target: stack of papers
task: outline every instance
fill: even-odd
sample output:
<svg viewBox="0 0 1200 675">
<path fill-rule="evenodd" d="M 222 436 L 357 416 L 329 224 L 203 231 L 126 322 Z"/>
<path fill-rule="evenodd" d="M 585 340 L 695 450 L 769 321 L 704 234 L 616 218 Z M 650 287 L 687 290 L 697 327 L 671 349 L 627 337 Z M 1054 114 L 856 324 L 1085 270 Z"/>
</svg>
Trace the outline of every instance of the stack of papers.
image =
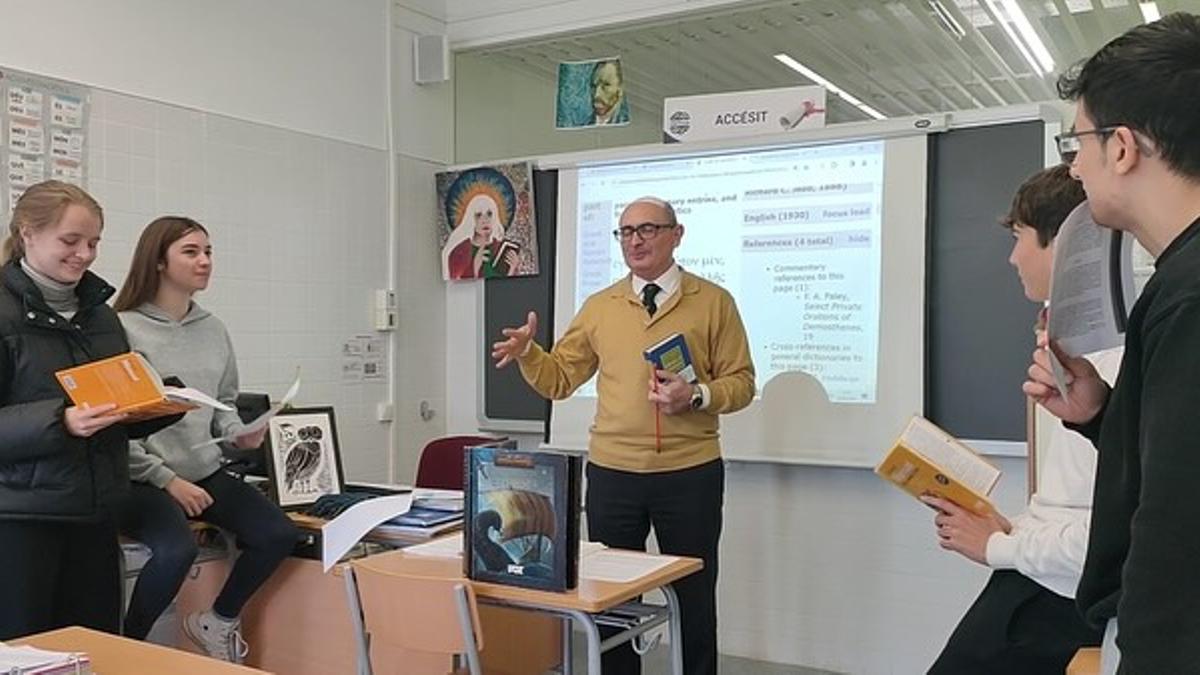
<svg viewBox="0 0 1200 675">
<path fill-rule="evenodd" d="M 15 675 L 91 675 L 92 671 L 90 661 L 85 654 L 46 651 L 29 646 L 11 646 L 0 643 L 0 673 Z"/>
<path fill-rule="evenodd" d="M 583 541 L 580 550 L 580 578 L 596 581 L 627 583 L 640 579 L 676 561 L 678 557 L 607 548 L 603 543 Z M 422 557 L 455 559 L 462 557 L 462 532 L 425 543 L 404 548 L 405 555 Z"/>
<path fill-rule="evenodd" d="M 579 575 L 581 579 L 621 583 L 631 582 L 642 578 L 677 561 L 679 557 L 653 554 L 635 551 L 616 549 L 602 548 L 581 552 L 580 569 Z"/>
<path fill-rule="evenodd" d="M 461 516 L 464 510 L 464 497 L 462 491 L 420 488 L 413 491 L 413 506 L 436 511 L 456 512 Z"/>
<path fill-rule="evenodd" d="M 377 532 L 384 534 L 404 535 L 421 538 L 432 538 L 461 528 L 464 516 L 463 505 L 463 495 L 461 491 L 448 490 L 418 489 L 413 492 L 410 508 L 405 512 L 388 520 L 377 527 Z"/>
<path fill-rule="evenodd" d="M 463 546 L 463 536 L 461 532 L 455 534 L 438 538 L 429 542 L 403 548 L 404 554 L 422 557 L 456 559 L 461 557 Z"/>
</svg>

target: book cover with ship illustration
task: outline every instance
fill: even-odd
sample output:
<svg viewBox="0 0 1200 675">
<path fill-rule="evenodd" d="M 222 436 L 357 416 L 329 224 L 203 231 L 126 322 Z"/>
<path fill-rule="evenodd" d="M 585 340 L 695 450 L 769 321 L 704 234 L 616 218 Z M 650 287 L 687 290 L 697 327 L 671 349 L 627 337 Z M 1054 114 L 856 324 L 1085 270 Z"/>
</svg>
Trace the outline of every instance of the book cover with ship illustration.
<svg viewBox="0 0 1200 675">
<path fill-rule="evenodd" d="M 471 579 L 545 590 L 563 591 L 576 587 L 580 533 L 581 457 L 551 452 L 522 452 L 500 447 L 483 446 L 469 449 L 466 471 L 466 519 L 464 527 L 464 565 L 466 575 Z"/>
</svg>

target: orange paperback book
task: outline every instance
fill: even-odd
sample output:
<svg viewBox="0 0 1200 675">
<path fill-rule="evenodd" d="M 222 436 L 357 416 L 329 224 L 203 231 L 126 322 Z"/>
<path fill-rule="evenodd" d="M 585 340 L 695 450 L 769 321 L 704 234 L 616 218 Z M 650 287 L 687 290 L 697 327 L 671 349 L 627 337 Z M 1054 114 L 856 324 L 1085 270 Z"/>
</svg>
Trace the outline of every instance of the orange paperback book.
<svg viewBox="0 0 1200 675">
<path fill-rule="evenodd" d="M 896 443 L 875 468 L 877 474 L 915 497 L 927 494 L 944 498 L 980 515 L 994 510 L 989 497 L 1000 476 L 1000 470 L 985 460 L 969 447 L 923 417 L 914 416 Z"/>
<path fill-rule="evenodd" d="M 189 411 L 203 405 L 227 411 L 234 409 L 201 392 L 191 388 L 166 386 L 159 375 L 140 353 L 129 352 L 56 372 L 56 377 L 74 404 L 80 407 L 92 407 L 112 403 L 117 404 L 116 413 L 125 413 L 134 421 Z"/>
</svg>

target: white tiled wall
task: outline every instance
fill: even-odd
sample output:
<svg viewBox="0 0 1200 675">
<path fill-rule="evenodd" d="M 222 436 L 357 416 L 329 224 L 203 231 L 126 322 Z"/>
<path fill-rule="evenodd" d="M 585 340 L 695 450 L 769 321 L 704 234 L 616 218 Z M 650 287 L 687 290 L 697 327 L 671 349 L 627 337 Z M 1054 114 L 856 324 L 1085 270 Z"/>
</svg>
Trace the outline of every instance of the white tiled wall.
<svg viewBox="0 0 1200 675">
<path fill-rule="evenodd" d="M 388 286 L 387 152 L 103 91 L 93 91 L 90 127 L 88 188 L 105 209 L 106 227 L 95 271 L 119 288 L 141 229 L 158 215 L 175 214 L 194 217 L 210 231 L 215 253 L 214 275 L 209 289 L 196 300 L 223 319 L 231 334 L 238 357 L 242 389 L 280 396 L 298 366 L 303 380 L 299 405 L 334 405 L 345 471 L 350 478 L 386 480 L 389 463 L 391 426 L 375 421 L 376 403 L 388 399 L 387 381 L 342 383 L 339 355 L 342 343 L 352 335 L 371 333 L 372 290 Z"/>
</svg>

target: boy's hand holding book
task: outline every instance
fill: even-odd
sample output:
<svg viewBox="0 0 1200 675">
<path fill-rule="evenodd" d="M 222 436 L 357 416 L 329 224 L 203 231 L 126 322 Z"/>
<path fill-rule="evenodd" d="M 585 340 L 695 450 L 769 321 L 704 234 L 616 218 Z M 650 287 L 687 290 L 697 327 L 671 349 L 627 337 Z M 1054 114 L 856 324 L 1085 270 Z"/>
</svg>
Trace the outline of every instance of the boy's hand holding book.
<svg viewBox="0 0 1200 675">
<path fill-rule="evenodd" d="M 980 564 L 987 565 L 987 545 L 990 538 L 995 532 L 1010 533 L 1013 526 L 1004 516 L 993 510 L 981 515 L 970 511 L 949 500 L 931 495 L 922 495 L 919 500 L 938 511 L 934 519 L 939 545 L 943 549 L 955 551 Z"/>
</svg>

